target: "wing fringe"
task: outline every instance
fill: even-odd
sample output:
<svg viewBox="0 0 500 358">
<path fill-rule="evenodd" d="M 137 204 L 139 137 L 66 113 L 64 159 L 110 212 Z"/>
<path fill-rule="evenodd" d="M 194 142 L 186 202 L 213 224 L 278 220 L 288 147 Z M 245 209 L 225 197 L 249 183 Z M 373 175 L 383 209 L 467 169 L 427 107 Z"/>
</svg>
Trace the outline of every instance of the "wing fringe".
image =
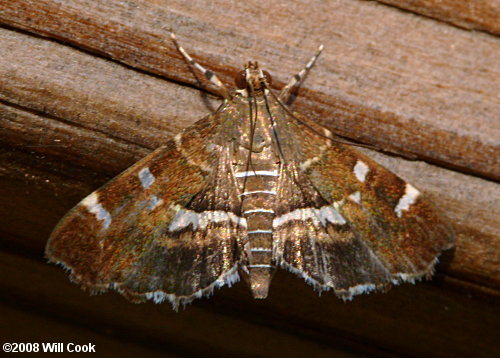
<svg viewBox="0 0 500 358">
<path fill-rule="evenodd" d="M 322 292 L 332 290 L 340 298 L 345 301 L 351 301 L 355 295 L 366 294 L 376 291 L 386 291 L 393 285 L 398 285 L 402 283 L 411 283 L 413 284 L 424 279 L 430 279 L 434 272 L 435 266 L 439 261 L 437 256 L 429 265 L 426 270 L 423 270 L 416 273 L 396 273 L 391 275 L 391 279 L 389 282 L 377 283 L 363 283 L 352 286 L 347 289 L 336 289 L 333 283 L 329 283 L 323 284 L 312 278 L 306 273 L 283 260 L 279 264 L 280 267 L 300 277 L 305 280 L 307 284 L 311 285 L 315 291 L 317 291 L 320 296 Z"/>
</svg>

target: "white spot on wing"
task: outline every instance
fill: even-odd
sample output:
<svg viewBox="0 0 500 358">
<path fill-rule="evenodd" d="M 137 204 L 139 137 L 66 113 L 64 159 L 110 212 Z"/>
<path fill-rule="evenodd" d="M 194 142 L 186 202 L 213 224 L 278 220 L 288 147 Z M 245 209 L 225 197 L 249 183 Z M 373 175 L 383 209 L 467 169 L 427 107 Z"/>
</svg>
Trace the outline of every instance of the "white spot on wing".
<svg viewBox="0 0 500 358">
<path fill-rule="evenodd" d="M 153 175 L 150 171 L 148 167 L 144 167 L 146 168 L 141 169 L 138 173 L 139 178 L 144 189 L 146 189 L 150 187 L 153 183 L 155 179 Z"/>
<path fill-rule="evenodd" d="M 353 170 L 356 177 L 360 182 L 364 182 L 369 171 L 369 167 L 363 162 L 364 161 L 358 160 L 355 165 Z"/>
<path fill-rule="evenodd" d="M 347 197 L 349 198 L 349 199 L 358 204 L 360 204 L 361 199 L 361 195 L 359 191 L 357 191 Z"/>
<path fill-rule="evenodd" d="M 182 143 L 182 133 L 178 133 L 174 138 L 174 140 L 178 149 L 179 150 Z"/>
<path fill-rule="evenodd" d="M 406 186 L 405 190 L 405 194 L 401 197 L 397 205 L 394 210 L 396 213 L 398 217 L 402 217 L 402 211 L 407 210 L 408 210 L 411 205 L 414 204 L 420 193 L 417 189 L 410 184 L 407 183 Z"/>
<path fill-rule="evenodd" d="M 88 208 L 94 207 L 94 206 L 98 205 L 98 196 L 97 192 L 93 192 L 81 201 L 82 202 L 80 203 Z"/>
<path fill-rule="evenodd" d="M 237 216 L 231 212 L 221 211 L 206 211 L 198 213 L 190 210 L 184 209 L 177 205 L 173 208 L 177 212 L 175 217 L 169 225 L 169 231 L 173 232 L 184 229 L 192 224 L 193 230 L 199 229 L 205 229 L 209 223 L 231 222 L 235 224 L 246 228 L 247 226 L 246 219 Z"/>
<path fill-rule="evenodd" d="M 319 209 L 319 217 L 322 224 L 322 225 L 326 227 L 326 222 L 329 221 L 330 223 L 344 225 L 342 224 L 346 224 L 346 221 L 340 213 L 334 208 L 330 206 L 326 206 Z"/>
<path fill-rule="evenodd" d="M 110 213 L 99 203 L 98 194 L 97 192 L 94 192 L 82 200 L 81 204 L 85 206 L 89 212 L 95 215 L 98 220 L 102 220 L 103 222 L 102 224 L 104 229 L 106 229 L 111 225 L 112 219 Z"/>
<path fill-rule="evenodd" d="M 295 220 L 299 220 L 304 221 L 310 219 L 312 220 L 314 225 L 318 226 L 320 222 L 325 228 L 328 221 L 329 223 L 343 225 L 347 222 L 334 206 L 325 206 L 319 209 L 313 208 L 297 209 L 293 211 L 276 218 L 273 221 L 273 228 L 276 228 L 287 223 L 287 222 Z"/>
<path fill-rule="evenodd" d="M 301 171 L 304 171 L 310 166 L 314 163 L 318 161 L 320 157 L 318 156 L 312 158 L 305 160 L 307 161 L 301 162 L 299 168 L 300 166 Z"/>
<path fill-rule="evenodd" d="M 157 196 L 153 195 L 152 194 L 150 200 L 148 204 L 148 209 L 151 210 L 152 210 L 162 203 L 163 203 L 163 199 L 159 199 Z"/>
</svg>

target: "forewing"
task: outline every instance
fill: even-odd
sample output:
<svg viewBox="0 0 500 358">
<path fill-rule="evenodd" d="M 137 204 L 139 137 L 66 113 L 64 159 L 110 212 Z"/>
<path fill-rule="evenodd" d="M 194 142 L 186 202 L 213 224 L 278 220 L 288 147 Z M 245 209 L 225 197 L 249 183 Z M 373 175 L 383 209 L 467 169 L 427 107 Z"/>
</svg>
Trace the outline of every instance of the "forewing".
<svg viewBox="0 0 500 358">
<path fill-rule="evenodd" d="M 275 260 L 281 265 L 302 276 L 321 290 L 333 288 L 339 296 L 349 299 L 353 295 L 402 281 L 412 281 L 431 274 L 440 252 L 452 246 L 453 232 L 450 225 L 423 196 L 420 192 L 397 176 L 364 155 L 346 146 L 333 142 L 325 137 L 332 136 L 327 130 L 306 118 L 297 116 L 301 122 L 290 116 L 283 116 L 278 123 L 278 132 L 284 140 L 280 142 L 286 161 L 283 181 L 289 183 L 280 187 L 280 200 L 284 200 L 275 222 Z M 291 197 L 297 193 L 303 197 L 302 202 L 287 209 L 285 198 Z"/>
<path fill-rule="evenodd" d="M 220 113 L 203 119 L 134 165 L 83 200 L 62 219 L 50 237 L 46 250 L 49 259 L 70 269 L 72 280 L 93 291 L 103 291 L 113 287 L 130 299 L 140 301 L 150 298 L 158 302 L 167 299 L 175 305 L 187 302 L 206 293 L 210 293 L 213 287 L 231 283 L 237 279 L 237 263 L 245 235 L 244 222 L 236 216 L 239 200 L 232 177 L 226 169 L 230 162 L 225 147 L 217 144 L 221 140 L 219 128 L 224 119 Z"/>
</svg>

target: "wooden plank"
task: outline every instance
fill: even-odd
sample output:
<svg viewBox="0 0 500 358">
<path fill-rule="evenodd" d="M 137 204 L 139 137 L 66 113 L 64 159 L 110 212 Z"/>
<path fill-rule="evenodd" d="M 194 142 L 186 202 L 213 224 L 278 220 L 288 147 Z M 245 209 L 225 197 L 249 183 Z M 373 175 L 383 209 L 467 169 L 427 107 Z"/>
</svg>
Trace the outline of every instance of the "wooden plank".
<svg viewBox="0 0 500 358">
<path fill-rule="evenodd" d="M 466 0 L 376 0 L 382 3 L 389 4 L 397 7 L 403 9 L 420 14 L 461 27 L 466 29 L 486 31 L 496 35 L 500 35 L 500 22 L 498 21 L 500 14 L 500 2 L 497 0 L 476 0 L 472 1 Z"/>
<path fill-rule="evenodd" d="M 498 331 L 497 306 L 477 297 L 447 290 L 445 283 L 437 281 L 433 284 L 405 285 L 392 290 L 388 293 L 360 297 L 349 303 L 344 303 L 330 294 L 319 296 L 302 280 L 282 271 L 275 277 L 269 299 L 255 301 L 244 283 L 217 291 L 210 300 L 200 300 L 184 310 L 173 312 L 167 304 L 155 305 L 151 303 L 136 305 L 130 304 L 117 294 L 90 296 L 68 282 L 66 275 L 60 268 L 12 254 L 0 253 L 3 273 L 0 277 L 0 292 L 4 302 L 18 306 L 27 312 L 34 310 L 64 323 L 77 334 L 80 326 L 92 328 L 130 344 L 159 349 L 167 354 L 196 357 L 211 355 L 222 357 L 305 357 L 394 357 L 409 356 L 442 357 L 494 357 Z"/>
<path fill-rule="evenodd" d="M 278 87 L 299 69 L 321 41 L 327 46 L 324 56 L 300 93 L 295 108 L 320 120 L 341 135 L 378 146 L 389 151 L 401 152 L 456 169 L 495 179 L 500 178 L 498 135 L 498 123 L 495 119 L 500 107 L 496 97 L 500 86 L 496 78 L 500 70 L 495 54 L 500 50 L 500 44 L 491 36 L 461 30 L 406 14 L 378 4 L 347 1 L 330 2 L 312 1 L 306 5 L 289 6 L 287 12 L 275 3 L 246 2 L 236 7 L 228 3 L 199 2 L 193 7 L 182 2 L 169 2 L 168 8 L 156 3 L 145 2 L 138 6 L 132 1 L 104 1 L 90 5 L 89 0 L 74 0 L 65 2 L 17 0 L 0 4 L 2 22 L 10 26 L 68 42 L 145 71 L 193 84 L 193 77 L 168 40 L 167 27 L 178 28 L 179 36 L 194 55 L 228 82 L 239 69 L 232 64 L 252 59 L 266 63 Z M 257 16 L 242 18 L 250 10 Z M 216 19 L 223 14 L 225 19 L 222 24 Z M 273 24 L 271 32 L 264 24 Z M 304 35 L 308 40 L 301 44 Z"/>
<path fill-rule="evenodd" d="M 106 332 L 101 328 L 94 326 L 83 327 L 79 326 L 41 314 L 33 307 L 14 307 L 1 303 L 0 308 L 0 314 L 2 318 L 0 325 L 0 333 L 2 337 L 2 343 L 25 343 L 38 344 L 38 352 L 23 353 L 24 355 L 35 356 L 46 356 L 48 351 L 44 350 L 43 343 L 63 343 L 63 350 L 56 354 L 60 357 L 69 357 L 75 354 L 70 352 L 76 349 L 75 345 L 93 345 L 98 357 L 136 357 L 140 356 L 166 358 L 181 357 L 178 355 L 170 354 L 160 350 L 156 347 L 122 339 L 113 332 Z M 33 311 L 38 312 L 33 315 Z"/>
</svg>

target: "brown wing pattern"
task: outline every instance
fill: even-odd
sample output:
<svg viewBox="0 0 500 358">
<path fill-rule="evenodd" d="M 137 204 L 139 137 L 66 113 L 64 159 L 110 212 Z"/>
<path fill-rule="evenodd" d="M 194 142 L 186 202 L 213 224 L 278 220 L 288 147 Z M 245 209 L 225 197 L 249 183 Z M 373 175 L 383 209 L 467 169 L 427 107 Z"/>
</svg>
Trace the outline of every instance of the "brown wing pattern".
<svg viewBox="0 0 500 358">
<path fill-rule="evenodd" d="M 72 279 L 91 291 L 104 291 L 113 287 L 133 301 L 142 301 L 149 298 L 159 302 L 168 298 L 175 306 L 211 292 L 213 287 L 231 283 L 238 279 L 236 266 L 243 243 L 241 239 L 245 237 L 244 223 L 238 221 L 236 208 L 239 200 L 226 169 L 229 164 L 228 156 L 220 142 L 219 124 L 224 120 L 217 114 L 203 119 L 137 163 L 83 200 L 62 219 L 50 237 L 46 250 L 49 259 L 70 269 Z M 223 203 L 223 207 L 217 206 L 214 202 Z M 226 200 L 212 200 L 221 197 Z"/>
<path fill-rule="evenodd" d="M 377 286 L 391 282 L 391 276 L 383 264 L 364 241 L 360 234 L 352 224 L 343 218 L 338 210 L 323 199 L 304 175 L 299 173 L 298 168 L 293 171 L 289 169 L 282 171 L 278 193 L 280 200 L 294 195 L 293 205 L 280 205 L 277 216 L 273 223 L 274 227 L 274 243 L 273 257 L 277 264 L 297 274 L 302 277 L 319 291 L 334 289 L 339 297 L 350 298 L 355 293 L 365 292 Z M 302 191 L 297 188 L 297 180 L 302 187 Z M 295 167 L 290 163 L 289 168 Z"/>
<path fill-rule="evenodd" d="M 320 290 L 334 289 L 341 298 L 349 299 L 354 295 L 403 281 L 412 281 L 432 273 L 436 258 L 442 250 L 451 247 L 453 240 L 453 230 L 433 207 L 415 188 L 364 155 L 346 146 L 335 143 L 317 134 L 330 135 L 327 130 L 303 117 L 298 118 L 315 130 L 305 129 L 303 125 L 289 116 L 279 126 L 281 137 L 287 138 L 282 143 L 286 164 L 282 176 L 290 178 L 281 180 L 289 183 L 281 187 L 281 197 L 300 195 L 299 205 L 288 209 L 284 202 L 274 223 L 275 247 L 274 258 L 278 264 L 302 276 Z M 314 200 L 312 192 L 322 200 Z M 290 148 L 287 143 L 296 143 Z"/>
</svg>

